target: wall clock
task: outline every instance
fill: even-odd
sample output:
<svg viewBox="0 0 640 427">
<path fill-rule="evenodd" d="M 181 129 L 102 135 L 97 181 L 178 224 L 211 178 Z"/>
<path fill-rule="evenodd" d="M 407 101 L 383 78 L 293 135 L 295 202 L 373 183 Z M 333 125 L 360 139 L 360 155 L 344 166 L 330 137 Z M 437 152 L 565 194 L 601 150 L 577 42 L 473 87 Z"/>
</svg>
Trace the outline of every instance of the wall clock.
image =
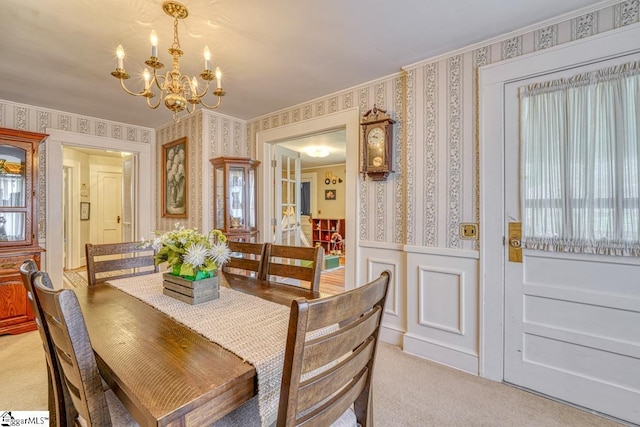
<svg viewBox="0 0 640 427">
<path fill-rule="evenodd" d="M 386 179 L 390 172 L 393 172 L 392 166 L 393 140 L 393 124 L 396 122 L 390 118 L 386 111 L 378 108 L 374 104 L 374 107 L 365 113 L 362 120 L 361 125 L 363 129 L 361 171 L 375 181 L 381 181 Z"/>
</svg>

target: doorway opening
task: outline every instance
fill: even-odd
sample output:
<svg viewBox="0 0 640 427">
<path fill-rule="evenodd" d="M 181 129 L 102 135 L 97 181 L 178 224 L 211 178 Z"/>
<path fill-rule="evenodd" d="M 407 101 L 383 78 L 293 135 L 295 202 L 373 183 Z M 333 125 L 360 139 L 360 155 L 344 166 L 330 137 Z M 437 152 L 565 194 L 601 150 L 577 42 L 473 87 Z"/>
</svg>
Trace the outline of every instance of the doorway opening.
<svg viewBox="0 0 640 427">
<path fill-rule="evenodd" d="M 276 143 L 276 153 L 285 150 L 291 153 L 295 153 L 300 164 L 299 171 L 292 169 L 282 169 L 288 183 L 293 183 L 294 192 L 283 184 L 281 197 L 278 199 L 278 188 L 276 188 L 274 203 L 275 207 L 285 206 L 278 202 L 286 195 L 294 195 L 287 198 L 288 203 L 287 210 L 283 214 L 282 232 L 291 229 L 291 224 L 295 225 L 298 244 L 305 246 L 318 246 L 324 249 L 324 264 L 321 277 L 321 291 L 329 293 L 344 292 L 347 247 L 345 243 L 346 227 L 346 128 L 340 128 L 287 139 Z M 289 153 L 288 159 L 294 157 Z M 290 240 L 290 233 L 286 233 Z"/>
<path fill-rule="evenodd" d="M 270 164 L 277 144 L 293 139 L 343 129 L 345 130 L 346 160 L 344 177 L 341 177 L 346 185 L 344 192 L 346 202 L 344 216 L 346 225 L 344 239 L 345 251 L 344 290 L 352 290 L 359 281 L 363 269 L 358 267 L 359 251 L 357 235 L 359 227 L 358 204 L 359 197 L 358 178 L 359 116 L 358 107 L 345 110 L 296 123 L 257 132 L 256 141 L 258 159 L 265 165 Z M 262 189 L 259 193 L 259 207 L 262 212 L 268 212 L 272 215 L 263 215 L 260 230 L 266 241 L 272 235 L 276 222 L 273 194 L 276 180 L 275 168 L 264 167 L 260 185 Z M 318 177 L 317 187 L 321 185 L 320 179 L 325 177 Z M 322 193 L 324 198 L 324 188 Z"/>
<path fill-rule="evenodd" d="M 96 149 L 76 146 L 62 145 L 63 169 L 63 234 L 64 246 L 63 263 L 65 271 L 76 271 L 83 275 L 86 264 L 85 249 L 86 243 L 116 243 L 135 240 L 135 205 L 134 201 L 137 155 L 128 152 Z"/>
</svg>

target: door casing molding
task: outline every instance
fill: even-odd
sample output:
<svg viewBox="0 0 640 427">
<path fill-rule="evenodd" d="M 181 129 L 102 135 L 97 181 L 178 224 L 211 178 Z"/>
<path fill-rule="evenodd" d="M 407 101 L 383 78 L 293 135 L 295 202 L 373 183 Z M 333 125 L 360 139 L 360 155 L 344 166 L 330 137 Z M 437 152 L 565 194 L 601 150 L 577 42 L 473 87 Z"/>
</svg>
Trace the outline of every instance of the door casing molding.
<svg viewBox="0 0 640 427">
<path fill-rule="evenodd" d="M 354 201 L 345 205 L 345 218 L 349 232 L 346 237 L 345 290 L 353 289 L 356 283 L 360 283 L 360 269 L 356 267 L 359 259 L 359 250 L 356 236 L 359 229 L 358 217 L 359 185 L 358 167 L 359 153 L 359 110 L 357 107 L 280 127 L 257 132 L 256 137 L 256 146 L 257 158 L 261 161 L 262 171 L 259 175 L 261 180 L 258 184 L 262 191 L 258 192 L 258 212 L 273 212 L 273 202 L 272 198 L 274 177 L 270 162 L 273 157 L 272 146 L 277 143 L 289 139 L 328 130 L 346 128 L 346 200 Z M 270 216 L 263 215 L 259 222 L 261 239 L 265 239 L 267 231 L 271 229 Z"/>
<path fill-rule="evenodd" d="M 62 199 L 63 166 L 62 145 L 85 147 L 104 150 L 113 150 L 130 152 L 138 155 L 139 167 L 136 172 L 139 191 L 135 206 L 138 222 L 136 229 L 144 236 L 150 236 L 155 226 L 155 184 L 153 178 L 155 174 L 155 153 L 153 144 L 90 135 L 48 128 L 46 132 L 49 136 L 46 142 L 46 178 L 45 182 L 46 200 L 46 252 L 44 252 L 44 264 L 56 288 L 61 288 L 63 284 L 63 229 L 60 225 L 63 220 Z M 155 136 L 151 135 L 151 141 L 155 141 Z"/>
</svg>

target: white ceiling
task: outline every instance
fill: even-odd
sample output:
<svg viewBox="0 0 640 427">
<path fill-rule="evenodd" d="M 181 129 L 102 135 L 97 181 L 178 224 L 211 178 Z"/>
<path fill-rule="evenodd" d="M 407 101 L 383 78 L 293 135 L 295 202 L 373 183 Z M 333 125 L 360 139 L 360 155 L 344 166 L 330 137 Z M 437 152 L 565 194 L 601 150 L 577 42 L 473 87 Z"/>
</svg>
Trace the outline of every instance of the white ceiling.
<svg viewBox="0 0 640 427">
<path fill-rule="evenodd" d="M 300 153 L 301 165 L 302 168 L 312 168 L 330 165 L 342 164 L 346 162 L 346 129 L 340 129 L 306 136 L 279 142 L 278 145 Z M 307 151 L 314 148 L 322 148 L 327 150 L 329 155 L 325 157 L 313 157 L 308 155 Z"/>
<path fill-rule="evenodd" d="M 179 25 L 181 47 L 185 53 L 180 64 L 183 74 L 199 74 L 203 67 L 202 50 L 208 44 L 213 56 L 213 66 L 221 66 L 226 95 L 218 112 L 242 119 L 250 119 L 397 72 L 404 66 L 599 2 L 592 0 L 407 0 L 402 1 L 352 0 L 303 1 L 297 0 L 184 0 L 190 16 Z M 156 29 L 160 42 L 158 55 L 167 68 L 171 61 L 166 50 L 172 40 L 173 20 L 162 11 L 161 0 L 3 0 L 0 18 L 0 98 L 17 102 L 154 128 L 171 121 L 171 113 L 161 105 L 158 110 L 149 110 L 141 99 L 126 95 L 110 72 L 116 67 L 115 48 L 121 43 L 126 49 L 125 68 L 133 77 L 128 81 L 137 90 L 142 83 L 133 78 L 141 75 L 144 61 L 150 54 L 149 32 Z"/>
</svg>

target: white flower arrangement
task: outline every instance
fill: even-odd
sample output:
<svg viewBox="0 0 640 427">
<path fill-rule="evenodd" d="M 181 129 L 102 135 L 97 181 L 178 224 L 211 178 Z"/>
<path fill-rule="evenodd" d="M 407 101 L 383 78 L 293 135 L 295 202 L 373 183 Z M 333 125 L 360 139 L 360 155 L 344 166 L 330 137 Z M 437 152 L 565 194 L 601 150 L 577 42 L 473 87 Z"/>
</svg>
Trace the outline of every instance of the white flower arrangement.
<svg viewBox="0 0 640 427">
<path fill-rule="evenodd" d="M 154 257 L 156 266 L 166 261 L 173 274 L 189 278 L 197 279 L 211 276 L 217 269 L 228 261 L 231 253 L 228 247 L 226 236 L 220 231 L 215 229 L 207 234 L 200 234 L 197 228 L 186 228 L 176 222 L 174 230 L 164 233 L 156 233 L 157 237 L 151 241 L 143 240 L 143 247 L 153 247 L 156 253 Z"/>
</svg>

